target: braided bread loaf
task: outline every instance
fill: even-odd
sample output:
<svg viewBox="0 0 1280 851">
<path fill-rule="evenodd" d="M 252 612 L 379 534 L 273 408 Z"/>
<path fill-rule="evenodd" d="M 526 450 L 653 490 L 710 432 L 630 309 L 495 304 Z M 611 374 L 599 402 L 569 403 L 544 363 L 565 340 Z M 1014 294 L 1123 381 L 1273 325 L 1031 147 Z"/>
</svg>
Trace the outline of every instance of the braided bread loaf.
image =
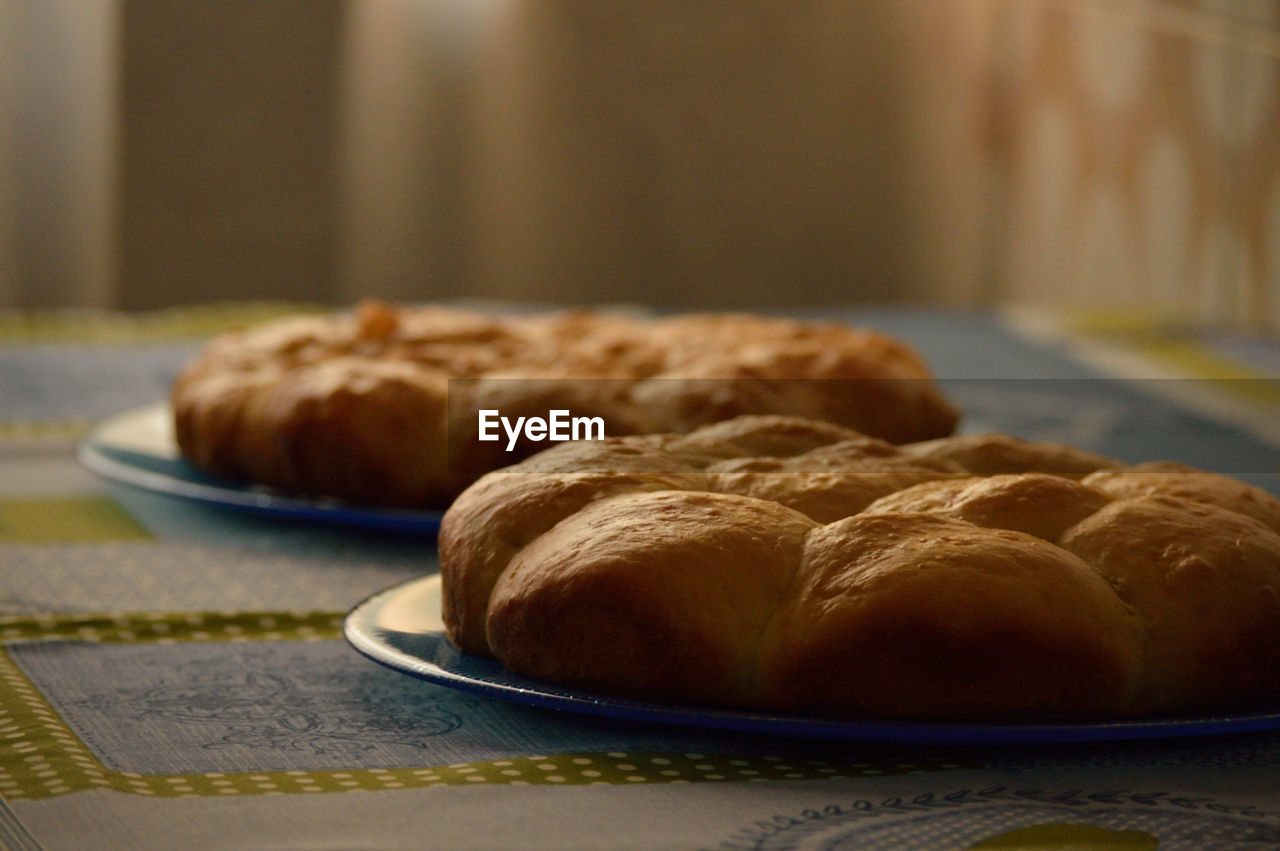
<svg viewBox="0 0 1280 851">
<path fill-rule="evenodd" d="M 737 418 L 680 435 L 653 435 L 564 444 L 480 479 L 446 512 L 439 542 L 448 637 L 465 653 L 496 657 L 516 672 L 625 696 L 837 716 L 935 719 L 1112 717 L 1280 698 L 1280 500 L 1241 481 L 1172 464 L 1130 466 L 1071 448 L 994 436 L 961 436 L 897 447 L 830 424 L 766 416 Z"/>
<path fill-rule="evenodd" d="M 440 307 L 395 308 L 370 302 L 351 315 L 288 318 L 216 338 L 177 378 L 171 396 L 177 442 L 187 460 L 210 473 L 363 504 L 421 508 L 442 507 L 482 473 L 520 460 L 499 443 L 477 442 L 477 411 L 490 408 L 514 416 L 545 416 L 552 408 L 603 419 L 608 434 L 679 432 L 745 413 L 785 413 L 834 421 L 897 443 L 951 434 L 957 418 L 915 351 L 890 337 L 841 325 L 739 315 L 688 315 L 656 320 L 578 312 L 502 318 Z M 525 444 L 525 454 L 547 444 Z"/>
</svg>

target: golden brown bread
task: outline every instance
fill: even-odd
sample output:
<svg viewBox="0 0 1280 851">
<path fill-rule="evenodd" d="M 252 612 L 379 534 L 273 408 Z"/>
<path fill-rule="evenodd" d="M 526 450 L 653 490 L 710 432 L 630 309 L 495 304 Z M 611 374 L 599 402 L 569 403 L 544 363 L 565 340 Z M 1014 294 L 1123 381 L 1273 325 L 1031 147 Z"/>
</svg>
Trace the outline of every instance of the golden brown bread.
<svg viewBox="0 0 1280 851">
<path fill-rule="evenodd" d="M 1064 533 L 1060 546 L 1092 564 L 1144 623 L 1147 633 L 1145 668 L 1137 705 L 1157 708 L 1233 704 L 1280 696 L 1280 536 L 1254 519 L 1214 504 L 1174 495 L 1119 499 Z"/>
<path fill-rule="evenodd" d="M 986 475 L 1031 472 L 1045 473 L 1072 478 L 1081 478 L 1102 468 L 1115 466 L 1115 462 L 1084 450 L 1059 444 L 1028 441 L 1002 434 L 972 434 L 954 436 L 917 443 L 910 448 L 911 454 L 922 459 L 955 462 L 976 475 Z"/>
<path fill-rule="evenodd" d="M 625 671 L 629 692 L 690 701 L 711 692 L 733 703 L 750 703 L 756 691 L 757 644 L 784 597 L 813 521 L 775 503 L 743 497 L 687 491 L 628 493 L 594 503 L 567 518 L 518 553 L 495 583 L 489 608 L 489 640 L 494 650 L 515 670 L 538 671 L 540 676 L 610 689 L 617 686 L 618 673 Z"/>
<path fill-rule="evenodd" d="M 895 492 L 879 499 L 864 510 L 871 514 L 894 512 L 930 513 L 968 521 L 980 526 L 1025 532 L 1048 541 L 1055 541 L 1069 527 L 1100 509 L 1112 500 L 1105 492 L 1066 478 L 1043 473 L 1020 473 L 932 481 Z"/>
<path fill-rule="evenodd" d="M 708 314 L 646 319 L 581 311 L 503 318 L 441 307 L 393 307 L 369 302 L 351 315 L 292 317 L 216 338 L 178 377 L 171 395 L 178 446 L 194 465 L 214 474 L 367 504 L 418 508 L 443 506 L 482 473 L 511 463 L 546 444 L 525 444 L 520 455 L 508 453 L 502 442 L 476 442 L 478 410 L 495 408 L 505 417 L 546 416 L 551 409 L 565 409 L 577 417 L 602 417 L 609 435 L 679 432 L 742 414 L 793 414 L 838 423 L 897 443 L 949 435 L 958 419 L 915 351 L 888 336 L 841 325 L 734 314 Z"/>
<path fill-rule="evenodd" d="M 1077 557 L 1032 536 L 924 514 L 863 514 L 821 527 L 809 535 L 794 589 L 772 625 L 771 643 L 763 655 L 762 690 L 789 709 L 868 717 L 963 718 L 1094 715 L 1116 713 L 1128 706 L 1141 678 L 1141 625 L 1095 571 Z"/>
<path fill-rule="evenodd" d="M 515 466 L 488 474 L 461 495 L 445 516 L 439 543 L 447 634 L 463 652 L 495 657 L 521 673 L 626 696 L 851 717 L 934 718 L 1098 718 L 1280 699 L 1280 535 L 1259 519 L 1280 510 L 1280 499 L 1227 478 L 1171 465 L 1131 467 L 1068 447 L 1007 439 L 961 437 L 898 448 L 832 425 L 776 416 L 739 418 L 679 435 L 651 435 L 558 446 Z M 986 453 L 966 469 L 974 445 L 999 446 L 1015 472 L 1002 472 Z M 1058 474 L 1034 471 L 1040 461 Z"/>
<path fill-rule="evenodd" d="M 1100 470 L 1085 477 L 1084 482 L 1107 492 L 1117 498 L 1157 495 L 1173 496 L 1215 504 L 1256 519 L 1276 532 L 1280 532 L 1280 503 L 1266 491 L 1228 476 L 1198 470 L 1184 465 L 1167 462 L 1152 462 L 1121 469 Z"/>
</svg>

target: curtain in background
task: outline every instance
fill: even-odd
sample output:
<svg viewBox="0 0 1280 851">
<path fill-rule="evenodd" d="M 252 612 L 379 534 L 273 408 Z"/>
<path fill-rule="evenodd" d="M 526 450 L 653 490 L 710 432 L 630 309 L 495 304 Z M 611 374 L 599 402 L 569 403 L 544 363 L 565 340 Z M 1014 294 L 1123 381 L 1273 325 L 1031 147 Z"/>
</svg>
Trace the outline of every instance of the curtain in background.
<svg viewBox="0 0 1280 851">
<path fill-rule="evenodd" d="M 0 0 L 0 306 L 104 304 L 112 300 L 114 269 L 115 132 L 119 45 L 114 0 Z"/>
<path fill-rule="evenodd" d="M 970 305 L 1004 301 L 1148 311 L 1256 328 L 1280 329 L 1280 9 L 1270 0 L 747 0 L 743 2 L 537 0 L 0 0 L 0 305 L 152 306 L 218 298 L 297 298 L 342 304 L 364 296 L 418 299 L 479 295 L 570 302 L 644 301 L 684 306 L 886 300 Z"/>
<path fill-rule="evenodd" d="M 1034 303 L 1127 311 L 1259 331 L 1280 332 L 1280 3 L 1264 0 L 1001 0 L 992 63 L 993 102 L 999 105 L 992 137 L 993 184 L 1001 196 L 988 226 L 997 239 L 998 274 L 1007 296 Z"/>
<path fill-rule="evenodd" d="M 585 0 L 508 3 L 497 15 L 482 47 L 475 94 L 472 195 L 473 285 L 483 294 L 551 295 L 566 302 L 622 298 L 690 307 L 899 300 L 963 303 L 975 300 L 982 216 L 980 176 L 976 170 L 985 92 L 980 74 L 985 5 L 953 0 L 742 0 L 732 3 L 655 0 L 606 4 Z"/>
</svg>

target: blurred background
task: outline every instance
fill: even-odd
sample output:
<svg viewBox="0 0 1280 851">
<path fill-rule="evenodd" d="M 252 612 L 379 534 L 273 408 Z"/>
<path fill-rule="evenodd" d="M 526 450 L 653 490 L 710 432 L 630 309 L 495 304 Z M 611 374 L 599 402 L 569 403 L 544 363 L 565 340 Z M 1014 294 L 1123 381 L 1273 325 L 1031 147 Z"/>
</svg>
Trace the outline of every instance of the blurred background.
<svg viewBox="0 0 1280 851">
<path fill-rule="evenodd" d="M 1254 331 L 1280 332 L 1280 0 L 487 0 L 0 0 L 0 308 L 95 307 L 142 309 L 229 299 L 281 299 L 340 305 L 371 296 L 402 300 L 489 297 L 568 303 L 634 302 L 671 307 L 756 307 L 885 302 L 954 306 L 1008 304 L 1129 311 Z"/>
</svg>

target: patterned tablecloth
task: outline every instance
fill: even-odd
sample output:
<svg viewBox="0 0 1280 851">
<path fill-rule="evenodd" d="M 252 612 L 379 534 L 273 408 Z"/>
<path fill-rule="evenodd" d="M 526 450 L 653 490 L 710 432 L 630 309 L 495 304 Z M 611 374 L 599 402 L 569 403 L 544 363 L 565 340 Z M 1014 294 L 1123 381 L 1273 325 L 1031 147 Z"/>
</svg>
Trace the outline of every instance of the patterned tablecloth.
<svg viewBox="0 0 1280 851">
<path fill-rule="evenodd" d="M 77 465 L 74 450 L 96 420 L 163 398 L 175 371 L 209 332 L 280 308 L 234 305 L 140 316 L 74 314 L 0 317 L 0 844 L 18 848 L 685 848 L 740 849 L 923 847 L 1258 847 L 1280 843 L 1280 730 L 1178 738 L 1008 746 L 919 745 L 774 737 L 581 716 L 497 701 L 406 677 L 365 660 L 340 637 L 344 612 L 369 594 L 437 569 L 431 538 L 327 527 L 218 508 L 106 483 Z M 898 333 L 919 345 L 966 412 L 966 430 L 998 429 L 1036 438 L 1069 441 L 1128 460 L 1167 457 L 1247 477 L 1275 491 L 1280 465 L 1276 343 L 1126 326 L 1067 327 L 990 316 L 853 310 L 824 312 Z"/>
</svg>

